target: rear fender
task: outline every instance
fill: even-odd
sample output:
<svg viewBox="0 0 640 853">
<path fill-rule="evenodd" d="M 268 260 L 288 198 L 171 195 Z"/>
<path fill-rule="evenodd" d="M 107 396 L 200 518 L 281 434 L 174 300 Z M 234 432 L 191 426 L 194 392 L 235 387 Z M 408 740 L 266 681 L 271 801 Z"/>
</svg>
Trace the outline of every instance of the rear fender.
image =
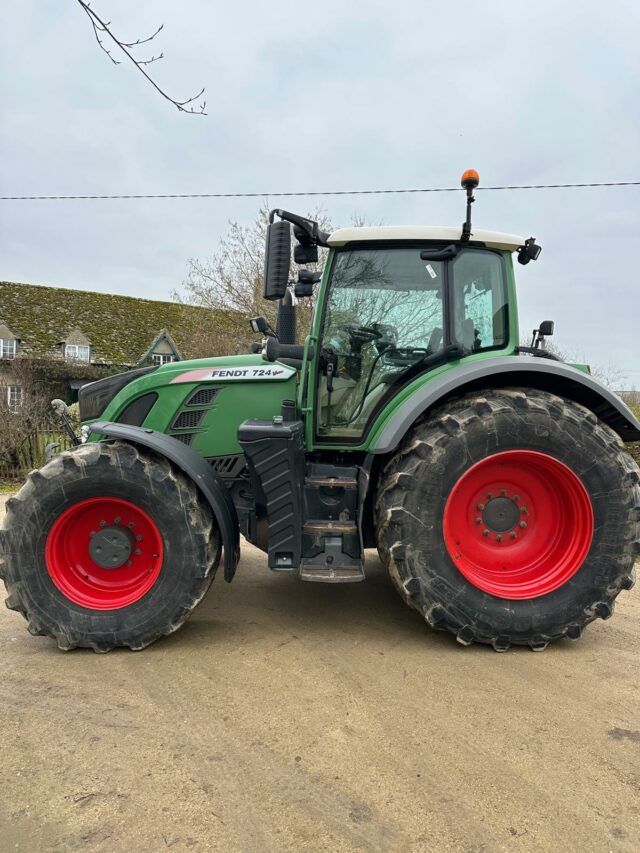
<svg viewBox="0 0 640 853">
<path fill-rule="evenodd" d="M 565 363 L 539 357 L 508 356 L 487 359 L 461 365 L 421 385 L 411 396 L 404 400 L 376 430 L 369 449 L 372 454 L 390 453 L 397 447 L 412 424 L 423 414 L 453 396 L 459 396 L 478 389 L 496 387 L 534 388 L 547 391 L 582 404 L 608 425 L 626 442 L 640 441 L 640 422 L 620 398 L 589 375 Z"/>
<path fill-rule="evenodd" d="M 224 579 L 229 582 L 233 579 L 240 556 L 239 529 L 237 513 L 228 491 L 224 484 L 211 468 L 209 464 L 191 448 L 172 437 L 151 429 L 110 422 L 93 422 L 91 426 L 91 432 L 112 439 L 119 439 L 148 448 L 172 462 L 187 476 L 193 481 L 209 504 L 219 528 L 224 552 Z"/>
</svg>

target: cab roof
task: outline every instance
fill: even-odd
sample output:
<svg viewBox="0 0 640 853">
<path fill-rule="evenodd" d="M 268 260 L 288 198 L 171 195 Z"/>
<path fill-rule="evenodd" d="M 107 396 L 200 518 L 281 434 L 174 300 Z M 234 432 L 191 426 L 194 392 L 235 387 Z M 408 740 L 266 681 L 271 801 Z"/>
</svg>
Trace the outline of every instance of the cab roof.
<svg viewBox="0 0 640 853">
<path fill-rule="evenodd" d="M 460 242 L 462 227 L 438 226 L 368 226 L 366 227 L 351 227 L 339 229 L 333 232 L 327 240 L 327 244 L 332 247 L 343 246 L 353 242 L 397 241 L 410 240 L 421 241 Z M 472 228 L 471 242 L 482 243 L 490 248 L 514 252 L 525 243 L 525 238 L 517 235 L 482 229 Z"/>
</svg>

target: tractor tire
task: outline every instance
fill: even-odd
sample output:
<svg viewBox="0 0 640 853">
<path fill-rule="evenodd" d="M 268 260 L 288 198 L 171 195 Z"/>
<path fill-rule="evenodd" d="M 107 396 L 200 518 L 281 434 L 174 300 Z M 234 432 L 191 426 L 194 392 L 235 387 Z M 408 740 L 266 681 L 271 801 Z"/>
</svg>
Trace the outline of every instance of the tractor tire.
<svg viewBox="0 0 640 853">
<path fill-rule="evenodd" d="M 586 625 L 596 618 L 610 618 L 618 592 L 633 587 L 635 557 L 640 551 L 640 471 L 615 433 L 582 405 L 542 391 L 501 389 L 475 393 L 450 402 L 411 428 L 403 443 L 382 473 L 376 501 L 378 551 L 395 586 L 408 604 L 420 612 L 432 628 L 452 632 L 461 644 L 486 643 L 501 652 L 516 644 L 542 651 L 550 641 L 562 638 L 579 639 Z"/>
<path fill-rule="evenodd" d="M 220 539 L 209 506 L 202 500 L 195 485 L 165 459 L 124 442 L 86 444 L 56 456 L 41 469 L 31 473 L 22 489 L 7 502 L 7 514 L 0 535 L 0 574 L 8 590 L 7 606 L 25 616 L 30 634 L 54 638 L 61 650 L 84 646 L 100 653 L 123 646 L 137 651 L 179 628 L 204 596 L 213 579 L 220 557 Z"/>
</svg>

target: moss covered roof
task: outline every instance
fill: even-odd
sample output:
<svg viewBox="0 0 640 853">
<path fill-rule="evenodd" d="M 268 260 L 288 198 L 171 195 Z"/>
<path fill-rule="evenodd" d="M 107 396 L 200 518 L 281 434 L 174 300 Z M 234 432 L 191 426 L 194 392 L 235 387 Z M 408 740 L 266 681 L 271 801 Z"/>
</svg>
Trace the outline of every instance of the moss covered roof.
<svg viewBox="0 0 640 853">
<path fill-rule="evenodd" d="M 202 325 L 203 314 L 210 316 L 212 312 L 208 309 L 174 303 L 92 292 L 0 281 L 0 324 L 4 323 L 20 341 L 20 351 L 23 355 L 44 358 L 62 356 L 61 344 L 73 335 L 75 340 L 79 331 L 91 342 L 91 362 L 101 364 L 136 365 L 149 349 L 161 332 L 168 332 L 184 359 L 191 356 L 190 342 L 195 328 Z"/>
</svg>

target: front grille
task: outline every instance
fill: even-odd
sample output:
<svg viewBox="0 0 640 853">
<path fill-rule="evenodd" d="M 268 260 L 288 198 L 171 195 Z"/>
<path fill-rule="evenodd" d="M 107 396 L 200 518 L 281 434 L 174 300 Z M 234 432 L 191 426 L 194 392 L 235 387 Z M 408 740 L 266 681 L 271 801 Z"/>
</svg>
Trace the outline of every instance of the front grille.
<svg viewBox="0 0 640 853">
<path fill-rule="evenodd" d="M 171 429 L 193 429 L 198 427 L 205 413 L 205 410 L 190 410 L 181 412 L 175 419 L 172 425 Z"/>
<path fill-rule="evenodd" d="M 174 438 L 188 446 L 190 446 L 192 442 L 193 437 L 194 433 L 178 433 L 171 436 Z"/>
<path fill-rule="evenodd" d="M 237 455 L 233 455 L 214 457 L 209 457 L 207 460 L 213 469 L 219 476 L 229 478 L 235 478 L 241 473 L 245 466 L 245 458 L 242 453 Z"/>
<path fill-rule="evenodd" d="M 198 405 L 201 406 L 209 406 L 217 394 L 219 389 L 215 388 L 205 387 L 206 388 L 201 388 L 195 391 L 187 401 L 185 405 L 194 406 Z"/>
</svg>

